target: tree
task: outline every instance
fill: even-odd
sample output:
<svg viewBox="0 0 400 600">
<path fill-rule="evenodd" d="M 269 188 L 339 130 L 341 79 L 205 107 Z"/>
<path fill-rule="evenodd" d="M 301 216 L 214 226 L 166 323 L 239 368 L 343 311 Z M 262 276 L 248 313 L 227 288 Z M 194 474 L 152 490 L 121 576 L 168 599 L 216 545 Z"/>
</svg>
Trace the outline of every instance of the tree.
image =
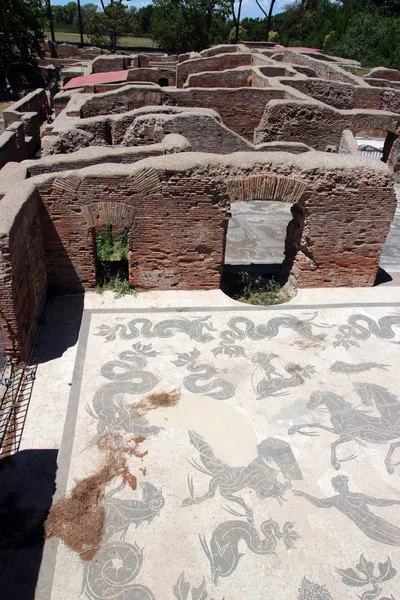
<svg viewBox="0 0 400 600">
<path fill-rule="evenodd" d="M 279 43 L 279 33 L 276 31 L 274 31 L 270 30 L 268 34 L 268 41 L 270 42 Z"/>
<path fill-rule="evenodd" d="M 153 5 L 149 4 L 138 9 L 135 9 L 136 13 L 136 16 L 138 20 L 139 27 L 139 31 L 141 35 L 147 35 L 151 33 L 151 22 L 153 11 Z M 134 7 L 130 9 L 132 11 Z"/>
<path fill-rule="evenodd" d="M 343 34 L 333 31 L 326 37 L 324 44 L 324 52 L 358 60 L 364 67 L 383 66 L 398 69 L 400 64 L 400 19 L 396 18 L 383 16 L 380 12 L 376 10 L 372 12 L 358 12 L 351 17 L 347 27 Z"/>
<path fill-rule="evenodd" d="M 236 27 L 232 28 L 229 35 L 229 42 L 232 43 L 239 43 L 246 40 L 247 38 L 247 30 L 241 26 L 240 25 L 238 30 L 237 31 Z"/>
<path fill-rule="evenodd" d="M 17 69 L 25 65 L 37 65 L 37 56 L 41 54 L 40 44 L 44 38 L 44 27 L 46 23 L 46 11 L 42 0 L 0 0 L 0 71 L 7 75 L 13 69 Z"/>
<path fill-rule="evenodd" d="M 265 16 L 266 20 L 265 39 L 269 42 L 269 33 L 271 29 L 272 15 L 273 10 L 276 0 L 270 0 L 270 4 L 268 12 L 266 11 L 259 0 L 255 0 L 257 5 L 262 12 Z"/>
<path fill-rule="evenodd" d="M 100 13 L 93 13 L 89 15 L 86 25 L 86 32 L 91 42 L 96 45 L 105 45 L 107 36 L 109 38 L 112 52 L 116 50 L 119 37 L 130 34 L 135 35 L 138 29 L 137 19 L 130 13 L 125 5 L 123 5 L 122 0 L 112 0 L 110 4 L 104 8 L 104 12 Z"/>
<path fill-rule="evenodd" d="M 242 3 L 243 0 L 238 0 L 237 3 L 237 12 L 236 14 L 235 7 L 235 0 L 230 0 L 230 4 L 232 19 L 233 17 L 234 27 L 235 33 L 233 43 L 237 44 L 239 42 L 239 38 L 240 30 L 239 32 Z"/>
<path fill-rule="evenodd" d="M 81 6 L 82 24 L 84 28 L 90 15 L 97 13 L 97 8 L 98 8 L 97 4 L 88 3 Z M 74 29 L 78 30 L 79 26 L 78 10 L 74 13 L 72 22 L 74 26 Z"/>
<path fill-rule="evenodd" d="M 202 9 L 202 4 L 201 0 L 154 0 L 153 4 L 152 27 L 153 37 L 162 49 L 168 52 L 177 53 L 184 53 L 190 51 L 199 51 L 208 46 L 208 36 L 206 18 L 205 12 Z"/>
</svg>

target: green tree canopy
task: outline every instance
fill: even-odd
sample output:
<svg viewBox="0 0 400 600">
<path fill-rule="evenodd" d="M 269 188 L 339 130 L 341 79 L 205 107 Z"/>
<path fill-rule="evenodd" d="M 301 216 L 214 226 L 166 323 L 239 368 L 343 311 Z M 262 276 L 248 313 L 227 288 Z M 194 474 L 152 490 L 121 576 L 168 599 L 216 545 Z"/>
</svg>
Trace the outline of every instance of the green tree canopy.
<svg viewBox="0 0 400 600">
<path fill-rule="evenodd" d="M 211 43 L 215 41 L 214 35 L 220 28 L 230 10 L 230 0 L 153 0 L 152 31 L 155 40 L 161 48 L 169 52 L 180 53 L 191 51 L 199 51 L 205 48 Z"/>
<path fill-rule="evenodd" d="M 353 15 L 350 19 L 347 27 L 343 35 L 333 30 L 326 38 L 323 49 L 328 53 L 358 60 L 364 67 L 383 66 L 396 69 L 400 69 L 400 19 L 385 16 L 374 10 L 373 12 L 360 12 Z"/>
<path fill-rule="evenodd" d="M 13 68 L 18 68 L 23 65 L 36 65 L 37 54 L 40 54 L 40 44 L 44 38 L 43 32 L 46 21 L 46 11 L 41 0 L 0 0 L 0 71 L 6 74 Z"/>
<path fill-rule="evenodd" d="M 118 38 L 124 35 L 136 35 L 138 30 L 138 24 L 136 16 L 131 12 L 127 8 L 122 2 L 122 0 L 113 0 L 110 4 L 106 6 L 104 12 L 91 14 L 88 19 L 86 25 L 86 32 L 91 42 L 99 47 L 106 44 L 107 38 L 109 38 L 111 49 L 115 51 L 117 47 Z"/>
</svg>

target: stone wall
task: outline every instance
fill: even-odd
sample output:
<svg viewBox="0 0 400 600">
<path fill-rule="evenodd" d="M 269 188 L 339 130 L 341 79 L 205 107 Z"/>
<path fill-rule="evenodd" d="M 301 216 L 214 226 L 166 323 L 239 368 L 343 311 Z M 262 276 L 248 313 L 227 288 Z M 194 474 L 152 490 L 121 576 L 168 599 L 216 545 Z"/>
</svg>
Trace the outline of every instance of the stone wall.
<svg viewBox="0 0 400 600">
<path fill-rule="evenodd" d="M 176 71 L 176 86 L 179 88 L 183 87 L 189 75 L 201 72 L 222 71 L 252 64 L 252 55 L 249 53 L 242 53 L 237 52 L 233 53 L 228 53 L 206 58 L 192 59 L 178 64 Z"/>
<path fill-rule="evenodd" d="M 10 192 L 1 200 L 2 220 L 0 230 L 0 325 L 6 334 L 6 353 L 21 360 L 27 360 L 35 335 L 39 320 L 45 304 L 47 288 L 47 277 L 44 261 L 42 229 L 39 211 L 40 201 L 39 195 L 35 187 L 24 184 L 18 194 Z M 14 212 L 15 217 L 8 218 Z"/>
<path fill-rule="evenodd" d="M 24 138 L 23 123 L 17 122 L 9 126 L 0 136 L 0 169 L 10 161 L 20 161 L 24 146 Z"/>
<path fill-rule="evenodd" d="M 385 67 L 378 67 L 373 69 L 368 73 L 367 77 L 372 78 L 383 79 L 391 81 L 395 81 L 400 82 L 400 70 L 384 68 Z"/>
<path fill-rule="evenodd" d="M 45 120 L 46 116 L 44 108 L 48 109 L 49 105 L 46 93 L 44 89 L 37 89 L 16 102 L 6 109 L 3 114 L 6 129 L 0 136 L 0 170 L 8 161 L 20 161 L 33 156 L 40 146 L 40 125 Z"/>
<path fill-rule="evenodd" d="M 383 110 L 395 112 L 400 112 L 400 90 L 388 88 L 378 88 L 357 86 L 340 82 L 323 80 L 318 78 L 309 78 L 307 79 L 282 79 L 280 80 L 283 85 L 290 86 L 311 97 L 319 101 L 339 109 L 349 110 L 350 109 L 362 109 Z"/>
<path fill-rule="evenodd" d="M 350 130 L 344 130 L 341 138 L 338 152 L 341 154 L 351 154 L 355 156 L 359 156 L 359 152 L 357 142 L 353 134 Z"/>
<path fill-rule="evenodd" d="M 355 86 L 341 82 L 330 81 L 317 78 L 309 78 L 305 79 L 281 79 L 281 83 L 293 87 L 303 93 L 319 101 L 340 109 L 352 109 L 356 107 L 355 94 Z"/>
<path fill-rule="evenodd" d="M 314 69 L 318 76 L 324 79 L 336 81 L 341 81 L 345 83 L 351 83 L 355 85 L 365 85 L 363 79 L 346 71 L 333 62 L 329 62 L 329 63 L 319 59 L 313 58 L 306 54 L 290 50 L 285 48 L 283 52 L 283 60 L 294 65 L 301 65 Z"/>
<path fill-rule="evenodd" d="M 45 120 L 45 113 L 43 107 L 49 108 L 49 106 L 46 93 L 44 89 L 38 89 L 28 94 L 4 110 L 3 117 L 6 129 L 11 123 L 17 120 L 21 120 L 24 113 L 38 112 L 41 123 Z"/>
<path fill-rule="evenodd" d="M 194 112 L 172 114 L 161 114 L 153 113 L 146 115 L 139 115 L 123 133 L 123 139 L 117 137 L 117 128 L 113 128 L 113 140 L 125 146 L 139 146 L 145 144 L 159 143 L 166 134 L 175 133 L 180 133 L 187 139 L 193 152 L 214 152 L 220 154 L 227 154 L 238 151 L 253 150 L 252 144 L 228 129 L 213 116 Z"/>
<path fill-rule="evenodd" d="M 150 82 L 158 84 L 161 79 L 168 79 L 168 85 L 175 85 L 175 81 L 176 75 L 175 68 L 163 67 L 165 66 L 157 68 L 135 68 L 129 69 L 128 76 L 128 81 L 146 82 Z"/>
<path fill-rule="evenodd" d="M 125 70 L 131 68 L 136 68 L 139 66 L 138 55 L 113 55 L 99 56 L 93 60 L 92 65 L 92 73 L 100 73 L 114 71 L 118 71 Z"/>
<path fill-rule="evenodd" d="M 232 69 L 216 72 L 205 72 L 190 74 L 184 86 L 185 87 L 194 88 L 198 87 L 213 88 L 213 87 L 222 88 L 252 87 L 252 66 L 246 66 L 242 68 Z"/>
<path fill-rule="evenodd" d="M 92 146 L 66 154 L 59 154 L 49 155 L 39 160 L 29 160 L 25 161 L 20 165 L 27 169 L 28 176 L 32 177 L 38 175 L 63 171 L 68 170 L 76 170 L 90 166 L 103 164 L 105 163 L 132 164 L 150 156 L 157 156 L 165 154 L 175 153 L 188 151 L 191 147 L 190 143 L 181 135 L 171 134 L 166 136 L 158 143 L 154 143 L 150 145 L 142 145 L 134 147 L 106 147 Z"/>
<path fill-rule="evenodd" d="M 80 109 L 81 116 L 85 118 L 100 115 L 120 113 L 149 105 L 164 105 L 168 106 L 210 108 L 216 110 L 220 115 L 225 126 L 249 140 L 253 142 L 254 129 L 259 123 L 267 103 L 270 99 L 279 99 L 288 97 L 288 92 L 283 88 L 231 88 L 219 89 L 202 88 L 178 89 L 148 88 L 137 86 L 126 86 L 119 90 L 96 95 L 84 102 Z"/>
<path fill-rule="evenodd" d="M 141 146 L 160 142 L 167 134 L 181 134 L 187 139 L 193 151 L 215 152 L 220 154 L 253 149 L 253 145 L 229 129 L 222 123 L 218 113 L 209 109 L 199 109 L 170 106 L 154 106 L 135 110 L 120 114 L 76 120 L 71 118 L 67 127 L 64 121 L 62 130 L 53 130 L 52 135 L 47 136 L 43 151 L 44 155 L 63 154 L 70 154 L 85 147 L 100 146 Z"/>
<path fill-rule="evenodd" d="M 272 101 L 266 107 L 265 112 L 255 134 L 255 142 L 260 143 L 279 140 L 302 142 L 318 150 L 325 150 L 328 145 L 339 146 L 342 134 L 345 129 L 349 129 L 355 134 L 364 130 L 398 131 L 400 127 L 400 114 L 379 111 L 345 110 L 338 110 L 325 104 L 314 102 L 290 101 L 286 102 Z"/>
</svg>

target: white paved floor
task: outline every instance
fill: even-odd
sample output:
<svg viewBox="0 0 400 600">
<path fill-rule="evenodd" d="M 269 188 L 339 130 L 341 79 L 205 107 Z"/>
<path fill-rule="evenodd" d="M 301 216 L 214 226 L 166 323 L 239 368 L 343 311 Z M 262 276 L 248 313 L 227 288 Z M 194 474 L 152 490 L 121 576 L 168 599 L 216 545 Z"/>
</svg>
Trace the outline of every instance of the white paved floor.
<svg viewBox="0 0 400 600">
<path fill-rule="evenodd" d="M 58 448 L 62 439 L 58 460 L 57 499 L 69 494 L 80 479 L 99 471 L 106 459 L 95 443 L 107 432 L 119 433 L 127 444 L 133 436 L 144 435 L 140 450 L 149 452 L 140 458 L 125 451 L 126 464 L 139 481 L 135 491 L 118 476 L 107 484 L 105 501 L 106 518 L 101 547 L 90 562 L 54 538 L 46 542 L 36 600 L 119 599 L 297 600 L 316 599 L 398 598 L 400 587 L 400 523 L 398 505 L 400 501 L 400 446 L 388 455 L 391 445 L 400 439 L 399 347 L 400 339 L 400 296 L 398 287 L 380 287 L 372 289 L 305 290 L 285 306 L 258 309 L 236 303 L 218 291 L 200 293 L 158 292 L 115 300 L 110 295 L 87 294 L 81 323 L 81 305 L 70 300 L 57 301 L 47 314 L 36 351 L 39 365 L 21 448 Z M 181 395 L 175 406 L 142 412 L 134 407 L 153 393 L 176 391 Z"/>
</svg>

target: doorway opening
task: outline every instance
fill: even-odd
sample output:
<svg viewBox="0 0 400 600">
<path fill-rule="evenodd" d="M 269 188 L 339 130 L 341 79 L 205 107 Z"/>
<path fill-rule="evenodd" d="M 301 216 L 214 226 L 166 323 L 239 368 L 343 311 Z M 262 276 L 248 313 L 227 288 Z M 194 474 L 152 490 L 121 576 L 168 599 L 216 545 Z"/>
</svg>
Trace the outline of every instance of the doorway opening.
<svg viewBox="0 0 400 600">
<path fill-rule="evenodd" d="M 224 268 L 221 283 L 221 290 L 234 299 L 254 304 L 278 304 L 290 300 L 288 292 L 284 287 L 288 273 L 283 264 L 285 256 L 285 249 L 288 225 L 293 221 L 292 203 L 279 201 L 269 201 L 262 199 L 244 202 L 235 202 L 231 204 L 231 217 L 229 221 L 226 240 Z"/>
<path fill-rule="evenodd" d="M 96 258 L 96 276 L 97 286 L 101 288 L 108 288 L 114 281 L 129 282 L 128 245 L 128 228 L 118 230 L 113 228 L 111 224 L 107 224 L 105 228 L 98 228 L 94 230 L 94 243 Z"/>
<path fill-rule="evenodd" d="M 169 86 L 169 82 L 168 78 L 164 77 L 160 77 L 158 81 L 158 85 L 162 87 L 167 87 Z"/>
</svg>

